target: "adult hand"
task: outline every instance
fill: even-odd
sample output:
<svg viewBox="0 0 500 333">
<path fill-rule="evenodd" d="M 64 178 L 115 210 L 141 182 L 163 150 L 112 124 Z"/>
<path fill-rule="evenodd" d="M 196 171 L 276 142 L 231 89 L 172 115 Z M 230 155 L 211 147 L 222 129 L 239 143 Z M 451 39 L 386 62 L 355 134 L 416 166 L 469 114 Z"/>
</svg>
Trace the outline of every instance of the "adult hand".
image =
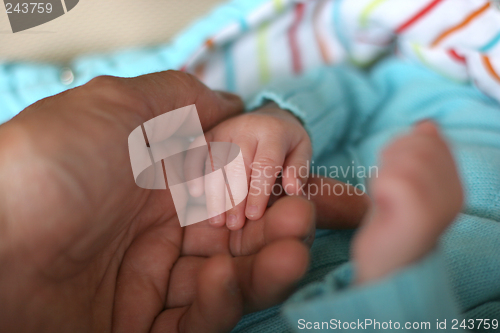
<svg viewBox="0 0 500 333">
<path fill-rule="evenodd" d="M 243 312 L 264 308 L 281 301 L 295 281 L 305 272 L 307 265 L 307 247 L 297 238 L 307 238 L 313 231 L 314 211 L 311 204 L 301 198 L 286 198 L 278 203 L 260 220 L 243 230 L 231 233 L 226 229 L 208 229 L 202 224 L 180 228 L 169 192 L 140 189 L 134 182 L 129 159 L 127 140 L 130 132 L 144 122 L 166 112 L 195 103 L 205 131 L 223 120 L 242 111 L 243 105 L 237 96 L 211 91 L 190 75 L 171 71 L 131 79 L 100 77 L 83 86 L 37 102 L 0 127 L 0 276 L 0 332 L 34 331 L 39 332 L 110 331 L 129 332 L 164 331 L 228 331 L 235 325 Z M 283 216 L 296 211 L 290 220 Z"/>
</svg>

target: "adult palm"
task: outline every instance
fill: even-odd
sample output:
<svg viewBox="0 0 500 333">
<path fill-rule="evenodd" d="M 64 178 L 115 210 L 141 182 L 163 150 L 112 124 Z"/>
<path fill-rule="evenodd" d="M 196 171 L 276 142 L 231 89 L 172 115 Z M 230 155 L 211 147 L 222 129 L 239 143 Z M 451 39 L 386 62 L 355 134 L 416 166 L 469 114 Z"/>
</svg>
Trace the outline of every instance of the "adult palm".
<svg viewBox="0 0 500 333">
<path fill-rule="evenodd" d="M 212 228 L 203 223 L 183 228 L 179 226 L 169 191 L 152 191 L 139 188 L 135 185 L 129 160 L 127 139 L 130 132 L 145 121 L 163 113 L 187 105 L 196 104 L 205 130 L 244 109 L 240 99 L 232 95 L 211 91 L 193 77 L 182 73 L 170 71 L 131 79 L 100 77 L 83 86 L 37 102 L 0 127 L 0 200 L 0 331 L 61 331 L 102 331 L 135 332 L 158 331 L 228 331 L 235 325 L 243 313 L 267 307 L 281 301 L 295 281 L 303 275 L 307 267 L 307 249 L 301 240 L 313 234 L 314 208 L 302 198 L 282 198 L 259 221 L 248 223 L 243 230 L 230 232 L 224 228 Z"/>
</svg>

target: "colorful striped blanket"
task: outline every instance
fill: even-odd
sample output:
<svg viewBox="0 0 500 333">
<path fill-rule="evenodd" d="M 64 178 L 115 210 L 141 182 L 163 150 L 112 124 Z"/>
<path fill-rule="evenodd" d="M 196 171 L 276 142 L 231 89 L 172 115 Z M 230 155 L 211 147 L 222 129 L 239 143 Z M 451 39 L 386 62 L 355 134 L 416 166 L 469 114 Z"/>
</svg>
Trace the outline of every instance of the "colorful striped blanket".
<svg viewBox="0 0 500 333">
<path fill-rule="evenodd" d="M 483 0 L 312 0 L 308 1 L 274 0 L 266 1 L 249 13 L 221 29 L 207 39 L 204 44 L 195 51 L 181 68 L 195 74 L 212 88 L 233 91 L 248 97 L 261 87 L 276 78 L 282 79 L 287 76 L 298 75 L 311 68 L 348 61 L 360 66 L 367 66 L 389 52 L 420 63 L 453 80 L 461 82 L 472 82 L 488 95 L 500 100 L 500 2 Z"/>
</svg>

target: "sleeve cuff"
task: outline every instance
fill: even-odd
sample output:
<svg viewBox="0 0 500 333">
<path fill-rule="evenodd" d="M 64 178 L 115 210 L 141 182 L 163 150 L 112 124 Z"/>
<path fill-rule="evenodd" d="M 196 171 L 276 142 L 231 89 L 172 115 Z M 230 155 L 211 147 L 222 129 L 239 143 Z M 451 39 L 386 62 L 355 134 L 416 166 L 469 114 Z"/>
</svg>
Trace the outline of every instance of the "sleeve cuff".
<svg viewBox="0 0 500 333">
<path fill-rule="evenodd" d="M 351 285 L 354 276 L 352 264 L 349 263 L 340 267 L 326 276 L 325 280 L 311 285 L 293 295 L 284 305 L 284 313 L 294 331 L 301 331 L 307 328 L 307 323 L 328 322 L 328 329 L 346 330 L 361 329 L 371 332 L 385 331 L 391 329 L 386 325 L 392 325 L 392 329 L 415 329 L 404 325 L 412 325 L 416 322 L 423 331 L 425 325 L 429 326 L 426 330 L 431 331 L 437 330 L 436 325 L 446 320 L 447 324 L 447 329 L 451 329 L 451 320 L 460 318 L 458 310 L 448 282 L 440 254 L 436 252 L 421 261 L 382 280 L 373 283 L 360 286 Z M 448 330 L 439 328 L 439 332 Z"/>
<path fill-rule="evenodd" d="M 321 155 L 326 149 L 330 149 L 341 141 L 343 136 L 349 127 L 347 123 L 350 115 L 349 104 L 338 73 L 341 69 L 337 67 L 324 68 L 309 72 L 301 76 L 284 81 L 276 82 L 261 91 L 245 105 L 249 111 L 262 106 L 269 101 L 275 102 L 281 108 L 289 111 L 297 117 L 303 124 L 311 139 L 315 155 Z"/>
</svg>

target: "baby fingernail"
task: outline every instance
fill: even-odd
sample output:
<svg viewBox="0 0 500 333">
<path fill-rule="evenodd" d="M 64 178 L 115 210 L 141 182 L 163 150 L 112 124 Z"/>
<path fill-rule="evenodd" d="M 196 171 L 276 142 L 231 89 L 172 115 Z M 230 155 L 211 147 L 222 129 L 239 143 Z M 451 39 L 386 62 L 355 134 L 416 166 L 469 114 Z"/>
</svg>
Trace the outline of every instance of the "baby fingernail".
<svg viewBox="0 0 500 333">
<path fill-rule="evenodd" d="M 232 214 L 228 216 L 227 222 L 227 226 L 230 228 L 235 227 L 237 223 L 237 216 Z"/>
<path fill-rule="evenodd" d="M 251 205 L 247 207 L 246 211 L 247 215 L 252 216 L 256 215 L 258 212 L 258 206 L 256 205 Z"/>
</svg>

